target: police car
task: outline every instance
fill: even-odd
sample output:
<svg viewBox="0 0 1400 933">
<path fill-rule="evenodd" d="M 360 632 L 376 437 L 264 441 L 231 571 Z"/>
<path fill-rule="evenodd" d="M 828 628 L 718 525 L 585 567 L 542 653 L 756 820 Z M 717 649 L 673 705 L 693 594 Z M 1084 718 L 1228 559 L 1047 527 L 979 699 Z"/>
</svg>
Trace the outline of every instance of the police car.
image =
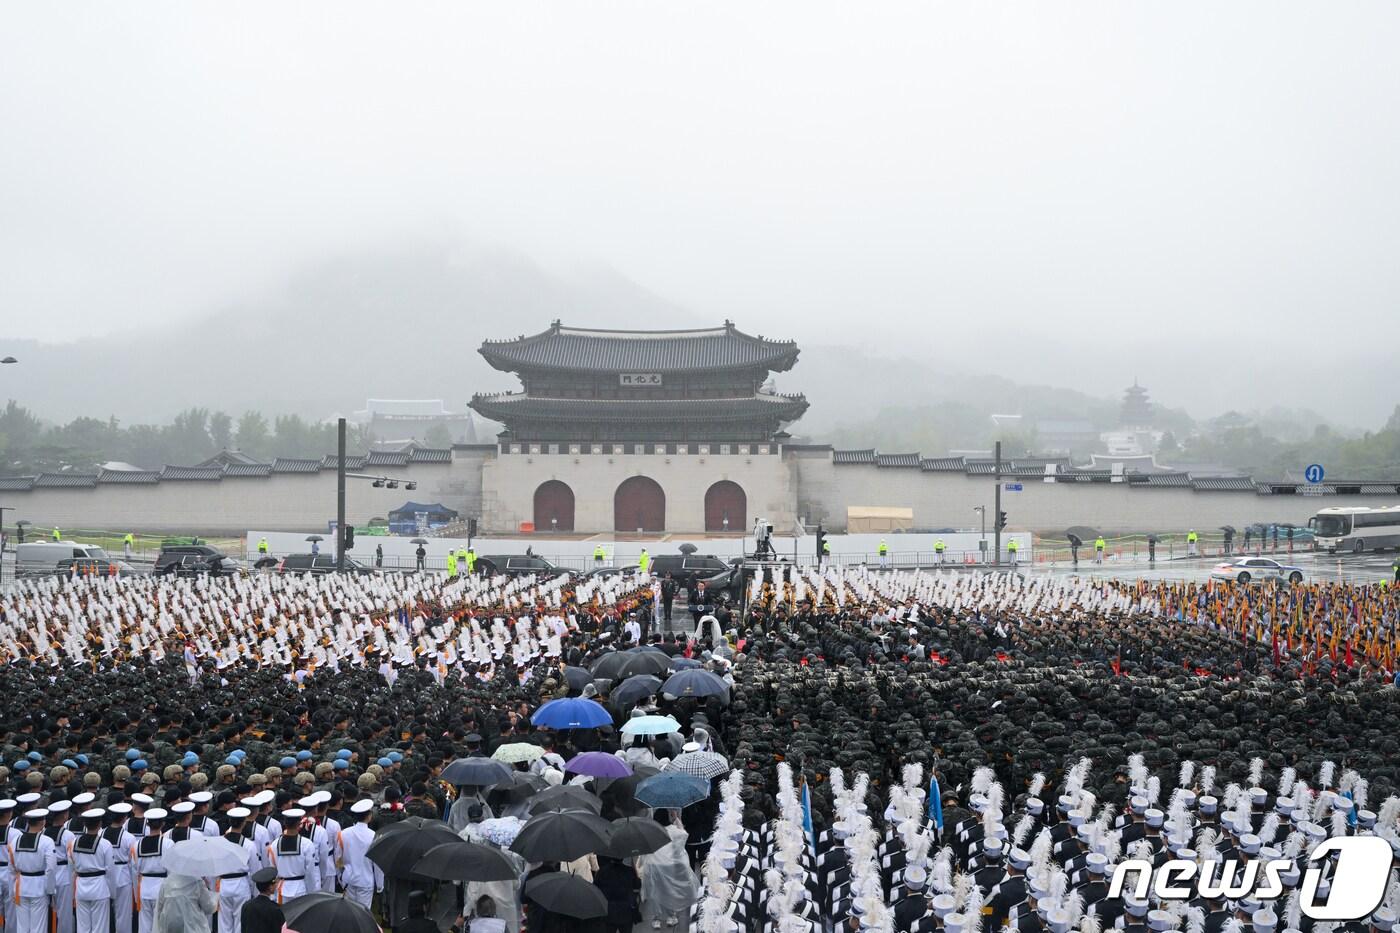
<svg viewBox="0 0 1400 933">
<path fill-rule="evenodd" d="M 1214 580 L 1232 580 L 1242 583 L 1273 578 L 1296 584 L 1304 581 L 1304 573 L 1301 567 L 1283 564 L 1273 559 L 1261 557 L 1245 557 L 1222 562 L 1213 568 L 1210 575 Z"/>
</svg>

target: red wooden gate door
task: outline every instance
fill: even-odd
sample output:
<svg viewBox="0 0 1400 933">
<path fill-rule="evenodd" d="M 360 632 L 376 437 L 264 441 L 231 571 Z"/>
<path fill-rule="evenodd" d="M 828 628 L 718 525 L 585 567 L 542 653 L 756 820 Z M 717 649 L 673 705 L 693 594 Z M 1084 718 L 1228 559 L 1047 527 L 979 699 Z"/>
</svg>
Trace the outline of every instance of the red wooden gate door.
<svg viewBox="0 0 1400 933">
<path fill-rule="evenodd" d="M 634 475 L 619 485 L 615 494 L 615 530 L 623 532 L 659 532 L 665 530 L 665 495 L 660 485 L 648 477 Z"/>
<path fill-rule="evenodd" d="M 723 480 L 713 484 L 707 491 L 704 499 L 705 530 L 719 532 L 729 531 L 736 532 L 745 532 L 747 528 L 746 495 L 742 487 L 731 481 Z"/>
<path fill-rule="evenodd" d="M 534 493 L 534 523 L 536 532 L 549 531 L 572 532 L 574 528 L 575 497 L 571 488 L 566 484 L 557 480 L 550 480 L 540 485 Z"/>
</svg>

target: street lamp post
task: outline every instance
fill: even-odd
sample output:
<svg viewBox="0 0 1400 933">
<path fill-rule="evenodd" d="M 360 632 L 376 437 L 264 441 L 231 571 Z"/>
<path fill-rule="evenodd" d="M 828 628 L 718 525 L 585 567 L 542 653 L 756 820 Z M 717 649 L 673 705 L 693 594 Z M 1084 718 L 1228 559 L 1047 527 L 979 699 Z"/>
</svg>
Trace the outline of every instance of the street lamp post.
<svg viewBox="0 0 1400 933">
<path fill-rule="evenodd" d="M 979 558 L 985 563 L 986 538 L 985 529 L 985 506 L 980 505 L 973 508 L 973 511 L 979 514 L 981 521 L 981 527 L 979 543 Z"/>
</svg>

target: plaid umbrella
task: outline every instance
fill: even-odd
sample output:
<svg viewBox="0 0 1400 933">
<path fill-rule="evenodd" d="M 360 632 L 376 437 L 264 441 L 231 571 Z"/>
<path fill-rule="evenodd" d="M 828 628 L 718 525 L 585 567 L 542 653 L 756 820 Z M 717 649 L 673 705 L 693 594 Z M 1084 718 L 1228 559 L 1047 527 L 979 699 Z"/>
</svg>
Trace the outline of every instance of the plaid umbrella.
<svg viewBox="0 0 1400 933">
<path fill-rule="evenodd" d="M 731 770 L 727 761 L 723 756 L 713 752 L 698 751 L 681 754 L 666 765 L 662 773 L 671 772 L 691 775 L 708 780 L 726 773 Z"/>
</svg>

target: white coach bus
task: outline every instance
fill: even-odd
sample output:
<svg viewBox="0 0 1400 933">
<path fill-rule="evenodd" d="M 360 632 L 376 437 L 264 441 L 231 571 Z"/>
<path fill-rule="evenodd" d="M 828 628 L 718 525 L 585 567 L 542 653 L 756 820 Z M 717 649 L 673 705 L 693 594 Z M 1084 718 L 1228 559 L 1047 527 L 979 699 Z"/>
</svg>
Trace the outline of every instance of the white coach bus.
<svg viewBox="0 0 1400 933">
<path fill-rule="evenodd" d="M 1347 551 L 1355 553 L 1386 548 L 1400 548 L 1400 506 L 1384 508 L 1351 507 L 1322 509 L 1307 522 L 1312 531 L 1316 547 L 1330 552 Z"/>
</svg>

